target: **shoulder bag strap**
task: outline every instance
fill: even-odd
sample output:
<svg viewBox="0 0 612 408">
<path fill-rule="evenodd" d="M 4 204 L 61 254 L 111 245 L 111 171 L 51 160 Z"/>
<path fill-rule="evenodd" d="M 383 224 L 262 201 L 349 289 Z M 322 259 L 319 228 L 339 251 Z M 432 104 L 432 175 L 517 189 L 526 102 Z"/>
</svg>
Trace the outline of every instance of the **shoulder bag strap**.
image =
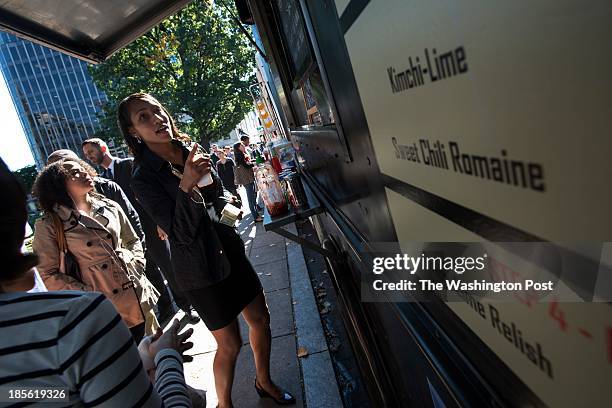
<svg viewBox="0 0 612 408">
<path fill-rule="evenodd" d="M 64 231 L 63 224 L 61 220 L 57 214 L 53 213 L 52 212 L 51 217 L 52 217 L 56 233 L 58 244 L 59 249 L 61 253 L 65 253 L 67 250 L 67 242 Z"/>
<path fill-rule="evenodd" d="M 192 189 L 192 193 L 191 197 L 193 201 L 197 203 L 202 204 L 202 203 L 206 205 L 205 201 L 198 187 L 197 186 Z M 171 170 L 172 174 L 180 180 L 182 180 L 183 177 L 183 173 L 171 164 Z"/>
</svg>

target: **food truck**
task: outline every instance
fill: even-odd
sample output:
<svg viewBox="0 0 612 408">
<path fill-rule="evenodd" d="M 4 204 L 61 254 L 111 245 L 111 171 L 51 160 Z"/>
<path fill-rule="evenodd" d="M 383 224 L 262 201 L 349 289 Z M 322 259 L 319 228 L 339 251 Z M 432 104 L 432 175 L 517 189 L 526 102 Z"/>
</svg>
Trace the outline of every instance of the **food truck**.
<svg viewBox="0 0 612 408">
<path fill-rule="evenodd" d="M 327 260 L 359 366 L 374 406 L 490 406 L 541 407 L 612 406 L 612 311 L 610 302 L 612 242 L 612 160 L 612 103 L 612 5 L 607 1 L 545 0 L 539 2 L 311 0 L 226 0 L 242 23 L 256 29 L 271 77 L 268 83 L 282 130 L 293 144 L 302 179 L 320 203 L 322 211 L 311 217 Z M 397 251 L 432 249 L 432 243 L 476 243 L 486 248 L 503 247 L 504 256 L 491 256 L 490 269 L 501 281 L 517 281 L 534 276 L 534 269 L 543 268 L 564 291 L 543 300 L 516 293 L 504 302 L 457 293 L 460 299 L 421 293 L 371 297 L 364 288 L 372 274 L 371 261 L 380 245 L 394 245 Z M 96 64 L 189 2 L 185 1 L 64 1 L 65 10 L 85 10 L 82 14 L 61 12 L 52 2 L 2 3 L 2 28 Z M 544 268 L 534 253 L 547 254 Z M 89 4 L 97 13 L 85 13 Z"/>
</svg>

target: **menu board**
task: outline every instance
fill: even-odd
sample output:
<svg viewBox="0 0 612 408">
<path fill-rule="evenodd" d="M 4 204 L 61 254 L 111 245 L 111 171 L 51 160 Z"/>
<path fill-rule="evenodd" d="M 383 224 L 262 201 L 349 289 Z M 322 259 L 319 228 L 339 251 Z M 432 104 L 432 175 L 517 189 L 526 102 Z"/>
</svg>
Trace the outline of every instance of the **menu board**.
<svg viewBox="0 0 612 408">
<path fill-rule="evenodd" d="M 574 0 L 549 0 L 532 3 L 472 1 L 459 3 L 451 1 L 412 2 L 392 0 L 369 3 L 344 35 L 380 172 L 404 185 L 470 211 L 475 215 L 550 242 L 612 242 L 612 189 L 608 188 L 612 178 L 610 94 L 612 73 L 612 8 L 607 1 L 595 0 L 586 5 Z M 448 306 L 541 400 L 551 407 L 612 406 L 612 389 L 608 384 L 612 374 L 612 307 L 606 303 L 569 303 L 525 304 L 518 301 L 496 305 L 484 303 L 480 314 L 469 304 L 455 302 Z M 399 242 L 473 242 L 485 239 L 451 219 L 453 215 L 422 205 L 393 190 L 387 189 L 387 200 Z"/>
<path fill-rule="evenodd" d="M 612 119 L 608 89 L 612 89 L 612 31 L 610 24 L 612 12 L 609 2 L 601 0 L 591 2 L 587 13 L 579 2 L 572 0 L 536 2 L 529 10 L 510 1 L 491 9 L 487 1 L 473 1 L 460 7 L 452 1 L 420 2 L 391 1 L 370 2 L 344 36 L 381 173 L 545 240 L 560 242 L 612 241 L 612 191 L 609 187 L 612 171 L 610 160 Z M 559 17 L 550 21 L 551 11 Z"/>
<path fill-rule="evenodd" d="M 276 4 L 280 19 L 285 44 L 285 48 L 288 52 L 289 62 L 292 72 L 292 80 L 295 84 L 300 81 L 302 77 L 308 68 L 312 60 L 309 43 L 302 16 L 300 6 L 297 0 L 276 0 Z"/>
</svg>

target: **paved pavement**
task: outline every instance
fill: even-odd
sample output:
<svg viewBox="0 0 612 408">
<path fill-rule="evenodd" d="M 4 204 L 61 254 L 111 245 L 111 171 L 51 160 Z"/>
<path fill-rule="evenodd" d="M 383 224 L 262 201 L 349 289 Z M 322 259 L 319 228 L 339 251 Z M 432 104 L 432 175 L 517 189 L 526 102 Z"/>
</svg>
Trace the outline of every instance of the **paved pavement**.
<svg viewBox="0 0 612 408">
<path fill-rule="evenodd" d="M 292 393 L 297 399 L 296 407 L 342 407 L 334 373 L 301 247 L 277 234 L 264 231 L 262 223 L 254 223 L 249 215 L 238 224 L 247 252 L 263 286 L 271 316 L 272 345 L 271 368 L 272 377 L 278 385 Z M 202 322 L 193 326 L 195 330 L 192 339 L 194 347 L 190 352 L 194 357 L 194 361 L 185 365 L 186 381 L 194 388 L 206 390 L 208 407 L 216 407 L 217 402 L 212 367 L 216 346 L 215 340 Z M 248 328 L 241 315 L 239 319 L 243 345 L 237 364 L 233 392 L 234 407 L 276 407 L 271 399 L 260 399 L 253 386 L 255 374 L 254 361 L 248 338 Z"/>
</svg>

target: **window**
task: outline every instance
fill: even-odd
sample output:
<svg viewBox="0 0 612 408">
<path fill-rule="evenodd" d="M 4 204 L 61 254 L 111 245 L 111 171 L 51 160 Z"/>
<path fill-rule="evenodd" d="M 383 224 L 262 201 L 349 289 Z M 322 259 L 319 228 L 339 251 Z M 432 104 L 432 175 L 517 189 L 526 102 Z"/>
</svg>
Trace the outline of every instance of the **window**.
<svg viewBox="0 0 612 408">
<path fill-rule="evenodd" d="M 278 36 L 285 59 L 278 62 L 285 63 L 285 68 L 278 71 L 290 76 L 283 81 L 290 88 L 289 92 L 284 92 L 290 100 L 295 123 L 289 125 L 294 128 L 305 126 L 312 127 L 331 125 L 335 123 L 332 107 L 325 89 L 324 83 L 318 66 L 313 56 L 312 48 L 299 1 L 295 0 L 275 0 L 276 7 L 274 11 L 277 21 Z"/>
<path fill-rule="evenodd" d="M 19 59 L 30 62 L 30 60 L 35 60 L 33 59 L 35 58 L 30 58 L 28 53 L 26 50 L 26 42 L 21 42 L 20 44 L 19 42 L 19 47 L 17 48 L 19 53 Z M 33 61 L 31 62 L 34 63 Z"/>
<path fill-rule="evenodd" d="M 97 95 L 97 90 L 93 82 L 89 81 L 87 83 L 89 90 L 89 91 L 93 97 L 94 96 Z"/>
<path fill-rule="evenodd" d="M 44 83 L 46 87 L 50 88 L 53 87 L 53 83 L 52 78 L 49 72 L 47 71 L 45 71 L 45 73 L 43 77 L 43 83 Z"/>
<path fill-rule="evenodd" d="M 60 101 L 61 101 L 62 105 L 66 105 L 69 103 L 69 99 L 66 92 L 64 90 L 60 90 L 62 91 L 58 92 Z"/>
<path fill-rule="evenodd" d="M 59 75 L 59 79 L 62 87 L 69 87 L 68 75 L 66 73 L 62 73 Z"/>
<path fill-rule="evenodd" d="M 308 127 L 330 125 L 335 123 L 335 119 L 333 113 L 318 66 L 313 66 L 306 74 L 304 78 L 297 87 L 291 94 L 291 99 L 295 114 L 295 126 L 310 126 Z"/>
<path fill-rule="evenodd" d="M 281 36 L 287 57 L 293 83 L 299 82 L 313 61 L 310 44 L 308 38 L 305 28 L 299 3 L 297 0 L 276 0 L 276 9 L 280 22 Z"/>
<path fill-rule="evenodd" d="M 79 113 L 78 108 L 76 103 L 71 103 L 68 108 L 72 113 L 75 117 L 79 117 Z"/>
<path fill-rule="evenodd" d="M 301 87 L 302 91 L 302 95 L 307 117 L 305 122 L 309 125 L 319 126 L 333 124 L 335 121 L 330 103 L 329 103 L 321 75 L 317 66 L 306 78 L 303 82 Z"/>
<path fill-rule="evenodd" d="M 43 102 L 46 107 L 50 108 L 54 106 L 54 99 L 49 94 L 45 93 L 43 96 Z"/>
<path fill-rule="evenodd" d="M 346 135 L 337 115 L 330 83 L 325 75 L 324 61 L 316 61 L 312 39 L 316 33 L 327 36 L 319 30 L 327 32 L 328 27 L 341 42 L 342 34 L 337 15 L 323 9 L 329 8 L 328 2 L 293 0 L 270 0 L 267 4 L 265 14 L 274 16 L 274 22 L 265 28 L 275 66 L 272 73 L 275 77 L 273 82 L 276 87 L 281 106 L 287 115 L 289 128 L 294 131 L 300 131 L 300 138 L 320 135 L 331 136 L 335 136 L 338 148 L 342 150 L 345 160 L 352 161 Z M 321 51 L 328 52 L 330 44 L 323 40 Z M 309 64 L 301 63 L 309 60 Z M 334 69 L 333 74 L 338 74 Z"/>
</svg>

